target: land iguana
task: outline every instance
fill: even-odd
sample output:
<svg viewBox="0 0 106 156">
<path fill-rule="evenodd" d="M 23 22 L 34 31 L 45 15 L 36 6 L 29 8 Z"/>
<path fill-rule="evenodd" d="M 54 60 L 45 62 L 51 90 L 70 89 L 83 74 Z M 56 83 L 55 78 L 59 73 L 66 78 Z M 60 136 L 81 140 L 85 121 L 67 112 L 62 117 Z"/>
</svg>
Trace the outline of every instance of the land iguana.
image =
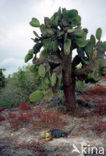
<svg viewBox="0 0 106 156">
<path fill-rule="evenodd" d="M 59 129 L 52 129 L 42 133 L 41 135 L 44 139 L 45 137 L 45 141 L 49 141 L 53 139 L 54 138 L 67 137 L 72 131 L 75 127 L 74 125 L 71 129 L 72 130 L 70 130 L 67 132 L 64 131 Z"/>
</svg>

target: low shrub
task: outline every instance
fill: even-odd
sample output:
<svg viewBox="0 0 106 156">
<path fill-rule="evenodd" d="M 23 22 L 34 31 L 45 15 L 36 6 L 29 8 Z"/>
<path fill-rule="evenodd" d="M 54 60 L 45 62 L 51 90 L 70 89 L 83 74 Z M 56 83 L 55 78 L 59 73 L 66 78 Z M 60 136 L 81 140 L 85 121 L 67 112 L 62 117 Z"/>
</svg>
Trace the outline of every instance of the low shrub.
<svg viewBox="0 0 106 156">
<path fill-rule="evenodd" d="M 86 92 L 86 95 L 81 95 L 81 97 L 84 101 L 89 102 L 91 98 L 92 99 L 100 99 L 98 100 L 103 99 L 106 97 L 106 87 L 100 86 L 96 86 L 94 87 L 90 87 L 88 92 Z"/>
<path fill-rule="evenodd" d="M 106 122 L 104 121 L 105 122 L 102 121 L 94 125 L 93 130 L 97 133 L 95 134 L 100 135 L 104 132 L 106 132 Z"/>
<path fill-rule="evenodd" d="M 24 122 L 25 122 L 25 120 L 22 113 L 18 113 L 18 114 L 11 112 L 9 112 L 8 115 L 8 119 L 7 119 L 10 124 L 10 127 L 16 130 L 17 130 L 22 127 Z"/>
<path fill-rule="evenodd" d="M 106 104 L 104 99 L 102 99 L 102 100 L 98 102 L 98 103 L 95 107 L 95 113 L 98 115 L 102 115 L 100 116 L 105 115 L 106 115 Z"/>
<path fill-rule="evenodd" d="M 103 96 L 106 95 L 106 88 L 102 86 L 96 86 L 94 87 L 90 87 L 90 89 L 87 94 L 90 95 L 92 94 L 93 95 Z"/>
<path fill-rule="evenodd" d="M 41 111 L 43 112 L 39 114 L 39 118 L 40 116 L 39 120 L 33 120 L 31 121 L 32 125 L 32 128 L 35 129 L 43 129 L 41 128 L 45 129 L 52 128 L 50 129 L 55 128 L 61 128 L 67 123 L 61 118 L 61 114 L 56 112 L 57 111 L 53 111 L 47 110 L 49 111 Z M 38 114 L 37 115 L 38 117 Z"/>
<path fill-rule="evenodd" d="M 23 111 L 18 110 L 16 113 L 12 112 L 9 112 L 8 115 L 8 122 L 10 123 L 10 127 L 16 130 L 26 125 L 31 124 L 31 129 L 40 129 L 44 128 L 42 129 L 51 128 L 59 128 L 63 127 L 66 123 L 61 117 L 61 114 L 58 113 L 54 111 L 44 111 L 40 108 L 39 108 L 34 112 L 33 110 L 27 111 L 21 112 Z"/>
<path fill-rule="evenodd" d="M 21 102 L 23 103 L 20 103 L 18 108 L 20 109 L 18 110 L 28 111 L 26 110 L 31 110 L 31 107 L 29 106 L 28 105 L 26 102 Z"/>
<path fill-rule="evenodd" d="M 10 107 L 10 105 L 8 99 L 7 100 L 5 96 L 3 96 L 2 92 L 0 95 L 0 106 L 6 107 L 6 108 Z"/>
<path fill-rule="evenodd" d="M 36 90 L 35 80 L 34 75 L 30 70 L 30 66 L 25 66 L 27 67 L 23 67 L 19 69 L 16 73 L 14 73 L 7 78 L 6 81 L 6 86 L 0 90 L 0 104 L 1 106 L 10 107 L 17 106 L 24 101 L 29 101 L 29 97 L 30 93 L 31 93 Z"/>
<path fill-rule="evenodd" d="M 20 88 L 13 85 L 9 82 L 8 83 L 6 87 L 2 89 L 0 96 L 0 105 L 2 106 L 9 107 L 18 106 L 20 102 L 21 103 L 23 101 L 27 101 L 28 99 L 28 97 L 27 97 L 25 92 L 27 91 L 25 91 Z"/>
</svg>

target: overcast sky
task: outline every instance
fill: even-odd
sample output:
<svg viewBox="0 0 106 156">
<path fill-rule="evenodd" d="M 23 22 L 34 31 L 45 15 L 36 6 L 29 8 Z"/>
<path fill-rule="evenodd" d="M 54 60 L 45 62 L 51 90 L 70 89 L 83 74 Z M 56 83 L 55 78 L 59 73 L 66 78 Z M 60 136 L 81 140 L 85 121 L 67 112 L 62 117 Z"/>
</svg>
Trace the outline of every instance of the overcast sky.
<svg viewBox="0 0 106 156">
<path fill-rule="evenodd" d="M 85 29 L 86 26 L 89 30 L 89 34 L 95 34 L 95 32 L 96 28 L 101 27 L 103 31 L 103 35 L 101 39 L 106 40 L 106 0 L 0 0 L 0 68 L 5 68 L 7 69 L 5 73 L 6 75 L 14 72 L 17 71 L 18 67 L 21 67 L 26 64 L 24 62 L 24 58 L 27 53 L 29 49 L 31 49 L 34 44 L 32 40 L 30 39 L 33 35 L 32 31 L 35 29 L 29 25 L 29 23 L 32 17 L 36 17 L 37 18 L 42 22 L 43 22 L 43 18 L 48 16 L 50 17 L 54 12 L 58 10 L 59 7 L 70 9 L 77 9 L 82 18 L 82 25 Z"/>
</svg>

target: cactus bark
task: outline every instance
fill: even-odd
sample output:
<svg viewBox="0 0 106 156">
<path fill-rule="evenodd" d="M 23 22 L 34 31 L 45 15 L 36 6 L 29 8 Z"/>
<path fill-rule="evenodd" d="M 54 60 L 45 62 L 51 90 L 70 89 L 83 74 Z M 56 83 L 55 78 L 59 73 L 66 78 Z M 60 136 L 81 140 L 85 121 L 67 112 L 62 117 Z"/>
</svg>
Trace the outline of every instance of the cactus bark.
<svg viewBox="0 0 106 156">
<path fill-rule="evenodd" d="M 65 97 L 66 107 L 67 112 L 73 111 L 71 112 L 75 111 L 75 106 L 76 108 L 75 103 L 75 79 L 73 75 L 73 78 L 72 76 L 70 80 L 70 74 L 66 71 L 63 70 L 62 75 L 63 73 L 63 81 L 64 93 Z"/>
<path fill-rule="evenodd" d="M 75 78 L 72 68 L 72 61 L 71 56 L 69 57 L 70 56 L 65 56 L 65 60 L 64 58 L 65 61 L 63 63 L 62 74 L 63 80 L 63 84 L 65 99 L 66 107 L 66 111 L 69 112 L 71 111 L 74 112 L 76 107 L 75 102 Z M 67 63 L 67 67 L 66 65 Z"/>
</svg>

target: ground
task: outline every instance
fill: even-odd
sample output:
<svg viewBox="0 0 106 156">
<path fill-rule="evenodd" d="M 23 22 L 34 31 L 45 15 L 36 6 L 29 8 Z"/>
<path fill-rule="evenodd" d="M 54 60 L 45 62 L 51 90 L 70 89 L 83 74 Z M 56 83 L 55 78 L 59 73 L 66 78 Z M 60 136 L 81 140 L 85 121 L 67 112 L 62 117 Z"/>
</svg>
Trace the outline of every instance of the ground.
<svg viewBox="0 0 106 156">
<path fill-rule="evenodd" d="M 57 113 L 58 115 L 53 114 L 50 112 L 56 113 L 56 108 L 51 108 L 54 110 L 45 110 L 45 105 L 42 105 L 42 109 L 46 112 L 42 114 L 41 107 L 39 110 L 39 106 L 28 106 L 24 108 L 20 106 L 20 108 L 4 109 L 0 107 L 1 112 L 0 116 L 1 120 L 0 125 L 0 156 L 7 156 L 5 155 L 12 156 L 53 156 L 83 156 L 81 152 L 82 146 L 87 146 L 86 151 L 84 151 L 89 153 L 84 155 L 93 155 L 98 156 L 90 153 L 92 147 L 97 147 L 97 151 L 98 155 L 106 156 L 106 152 L 105 150 L 105 154 L 100 154 L 100 148 L 104 148 L 106 150 L 106 80 L 104 77 L 97 86 L 89 86 L 83 95 L 77 95 L 77 99 L 80 100 L 80 104 L 77 108 L 77 114 L 69 114 Z M 69 129 L 75 125 L 75 127 L 71 134 L 66 138 L 62 138 L 54 139 L 48 142 L 47 142 L 41 137 L 41 133 L 46 129 L 53 128 L 58 128 L 62 129 L 66 131 L 71 130 Z M 74 144 L 80 152 L 80 153 L 76 152 L 72 152 L 74 148 Z M 31 116 L 31 114 L 38 118 L 35 122 L 35 118 Z M 85 102 L 81 102 L 82 99 Z M 61 121 L 55 121 L 59 119 Z M 52 118 L 52 120 L 48 119 Z"/>
</svg>

